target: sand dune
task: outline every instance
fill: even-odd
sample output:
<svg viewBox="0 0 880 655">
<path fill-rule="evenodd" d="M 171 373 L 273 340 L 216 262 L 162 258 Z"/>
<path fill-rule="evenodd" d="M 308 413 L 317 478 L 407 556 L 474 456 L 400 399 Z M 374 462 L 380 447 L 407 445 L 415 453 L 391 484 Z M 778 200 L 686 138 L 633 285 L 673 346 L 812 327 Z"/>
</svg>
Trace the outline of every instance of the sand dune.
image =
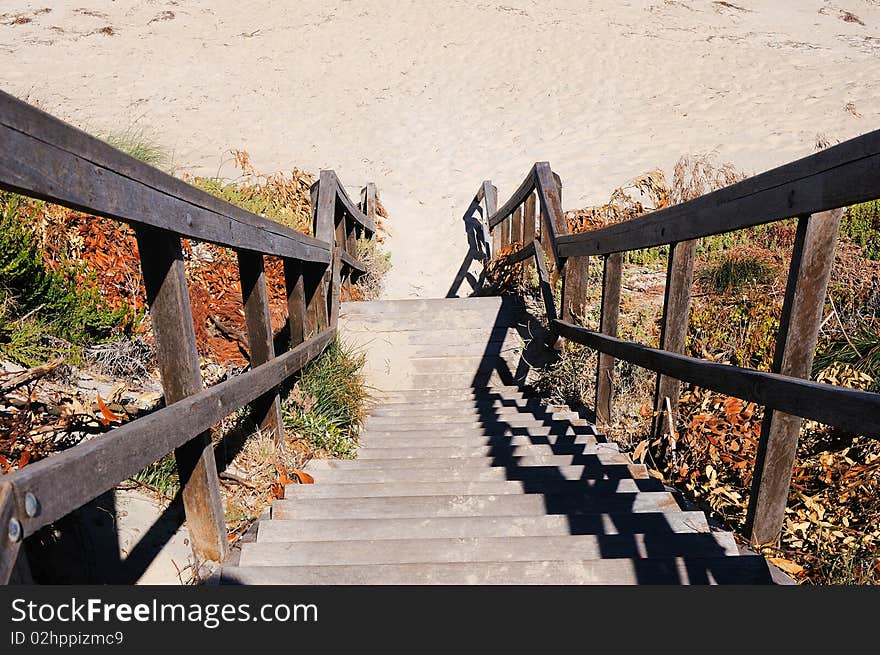
<svg viewBox="0 0 880 655">
<path fill-rule="evenodd" d="M 880 2 L 841 0 L 839 5 L 815 0 L 651 1 L 504 0 L 499 3 L 354 0 L 331 7 L 315 0 L 292 3 L 245 0 L 116 0 L 54 0 L 35 3 L 4 0 L 0 6 L 0 87 L 19 96 L 30 95 L 50 111 L 94 130 L 119 129 L 135 123 L 155 132 L 183 168 L 200 173 L 232 172 L 223 163 L 226 148 L 246 149 L 261 170 L 334 168 L 351 188 L 374 179 L 392 216 L 393 268 L 386 293 L 387 297 L 444 296 L 466 249 L 460 218 L 481 179 L 492 178 L 504 200 L 535 160 L 549 160 L 564 180 L 566 209 L 604 200 L 613 187 L 657 165 L 668 171 L 681 154 L 716 148 L 722 158 L 754 173 L 811 152 L 820 133 L 833 143 L 880 127 Z"/>
</svg>

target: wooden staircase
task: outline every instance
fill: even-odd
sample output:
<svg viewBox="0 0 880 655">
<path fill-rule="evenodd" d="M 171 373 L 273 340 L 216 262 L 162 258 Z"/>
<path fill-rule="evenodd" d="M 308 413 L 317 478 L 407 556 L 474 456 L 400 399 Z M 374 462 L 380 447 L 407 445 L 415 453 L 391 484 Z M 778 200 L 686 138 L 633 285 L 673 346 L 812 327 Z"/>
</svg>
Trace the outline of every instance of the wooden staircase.
<svg viewBox="0 0 880 655">
<path fill-rule="evenodd" d="M 287 486 L 285 499 L 273 503 L 270 519 L 260 522 L 255 542 L 243 544 L 238 564 L 224 567 L 220 580 L 233 584 L 520 584 L 769 583 L 770 577 L 764 558 L 741 554 L 731 534 L 711 531 L 703 512 L 682 510 L 671 493 L 569 408 L 547 406 L 523 387 L 529 367 L 553 355 L 545 348 L 544 331 L 513 298 L 482 298 L 390 301 L 343 304 L 340 315 L 341 337 L 362 346 L 368 354 L 367 377 L 382 397 L 365 424 L 357 460 L 313 460 L 308 466 L 316 484 Z"/>
</svg>

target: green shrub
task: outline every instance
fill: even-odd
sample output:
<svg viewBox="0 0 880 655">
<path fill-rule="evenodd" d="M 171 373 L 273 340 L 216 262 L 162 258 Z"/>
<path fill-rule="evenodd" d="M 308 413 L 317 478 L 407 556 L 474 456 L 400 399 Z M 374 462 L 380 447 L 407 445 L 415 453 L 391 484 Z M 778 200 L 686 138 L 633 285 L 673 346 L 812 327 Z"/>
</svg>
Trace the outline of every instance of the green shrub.
<svg viewBox="0 0 880 655">
<path fill-rule="evenodd" d="M 33 201 L 14 194 L 0 193 L 0 285 L 7 303 L 12 302 L 18 315 L 27 319 L 15 317 L 15 329 L 25 329 L 27 321 L 31 319 L 30 327 L 41 325 L 46 333 L 77 346 L 89 344 L 109 338 L 130 318 L 130 309 L 124 308 L 112 311 L 108 309 L 99 292 L 94 277 L 79 267 L 69 263 L 53 270 L 47 266 L 35 235 L 26 222 L 26 208 L 33 209 Z M 9 334 L 11 317 L 7 317 L 3 330 Z M 8 337 L 6 343 L 15 342 L 16 338 Z"/>
<path fill-rule="evenodd" d="M 876 200 L 849 207 L 845 212 L 841 222 L 840 234 L 857 244 L 862 249 L 865 256 L 870 259 L 875 260 L 880 259 L 880 200 Z"/>
<path fill-rule="evenodd" d="M 856 369 L 868 374 L 874 379 L 873 390 L 880 391 L 880 331 L 866 327 L 858 333 L 834 338 L 815 358 L 813 368 L 814 375 L 837 362 L 853 365 Z"/>
<path fill-rule="evenodd" d="M 139 472 L 132 476 L 133 479 L 152 488 L 165 496 L 172 497 L 176 494 L 180 487 L 179 477 L 178 476 L 175 457 L 173 451 L 159 460 L 149 465 Z"/>
<path fill-rule="evenodd" d="M 102 135 L 101 139 L 113 147 L 143 162 L 167 172 L 171 167 L 171 158 L 167 150 L 158 144 L 141 128 L 131 126 L 123 131 Z"/>
<path fill-rule="evenodd" d="M 778 271 L 776 266 L 755 253 L 734 250 L 727 252 L 723 252 L 718 256 L 706 267 L 698 272 L 698 280 L 710 289 L 718 293 L 726 293 L 738 291 L 747 284 L 765 285 L 773 282 Z"/>
<path fill-rule="evenodd" d="M 369 394 L 361 371 L 366 356 L 336 338 L 328 346 L 324 353 L 304 368 L 298 381 L 285 400 L 283 409 L 285 426 L 306 438 L 314 449 L 326 451 L 332 456 L 350 458 L 354 456 L 360 426 L 363 422 L 365 407 Z"/>
<path fill-rule="evenodd" d="M 391 268 L 391 254 L 383 249 L 376 238 L 368 239 L 361 238 L 357 240 L 356 245 L 357 258 L 365 265 L 366 274 L 359 278 L 356 284 L 364 300 L 373 300 L 380 298 L 384 284 L 384 278 Z"/>
</svg>

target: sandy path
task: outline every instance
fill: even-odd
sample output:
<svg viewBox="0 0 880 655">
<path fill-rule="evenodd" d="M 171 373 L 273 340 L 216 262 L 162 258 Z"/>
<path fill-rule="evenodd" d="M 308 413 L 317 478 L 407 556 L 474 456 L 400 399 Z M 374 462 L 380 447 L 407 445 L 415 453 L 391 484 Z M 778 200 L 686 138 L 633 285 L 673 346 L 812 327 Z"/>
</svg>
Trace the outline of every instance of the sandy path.
<svg viewBox="0 0 880 655">
<path fill-rule="evenodd" d="M 839 0 L 841 5 L 812 0 L 737 0 L 738 9 L 722 2 L 532 0 L 415 2 L 348 1 L 334 8 L 316 0 L 293 3 L 246 0 L 115 0 L 46 0 L 36 3 L 1 0 L 0 13 L 0 88 L 22 96 L 29 93 L 50 111 L 96 130 L 125 128 L 133 122 L 153 130 L 186 170 L 216 173 L 228 148 L 247 149 L 260 170 L 333 167 L 353 190 L 374 179 L 393 218 L 393 268 L 386 293 L 387 297 L 444 296 L 466 249 L 460 217 L 482 178 L 492 178 L 503 201 L 535 160 L 548 160 L 564 179 L 566 209 L 604 200 L 613 187 L 657 165 L 669 172 L 679 155 L 716 147 L 722 157 L 754 173 L 811 152 L 818 134 L 841 140 L 880 127 L 880 1 Z"/>
</svg>

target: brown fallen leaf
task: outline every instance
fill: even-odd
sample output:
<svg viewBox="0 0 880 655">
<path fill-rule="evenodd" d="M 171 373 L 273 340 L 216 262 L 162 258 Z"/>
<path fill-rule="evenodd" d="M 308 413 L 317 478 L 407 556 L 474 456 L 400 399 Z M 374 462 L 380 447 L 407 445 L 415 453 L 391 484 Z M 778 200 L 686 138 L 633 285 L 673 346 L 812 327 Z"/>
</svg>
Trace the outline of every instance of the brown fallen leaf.
<svg viewBox="0 0 880 655">
<path fill-rule="evenodd" d="M 785 572 L 793 576 L 798 576 L 804 573 L 807 569 L 792 561 L 784 558 L 776 557 L 767 558 L 771 563 Z"/>
<path fill-rule="evenodd" d="M 101 424 L 106 426 L 113 422 L 121 422 L 118 416 L 111 411 L 105 404 L 99 392 L 96 399 L 102 416 L 98 419 Z"/>
<path fill-rule="evenodd" d="M 298 484 L 314 484 L 314 478 L 309 474 L 301 470 L 297 469 L 292 469 L 291 473 L 293 474 L 294 478 Z"/>
</svg>

